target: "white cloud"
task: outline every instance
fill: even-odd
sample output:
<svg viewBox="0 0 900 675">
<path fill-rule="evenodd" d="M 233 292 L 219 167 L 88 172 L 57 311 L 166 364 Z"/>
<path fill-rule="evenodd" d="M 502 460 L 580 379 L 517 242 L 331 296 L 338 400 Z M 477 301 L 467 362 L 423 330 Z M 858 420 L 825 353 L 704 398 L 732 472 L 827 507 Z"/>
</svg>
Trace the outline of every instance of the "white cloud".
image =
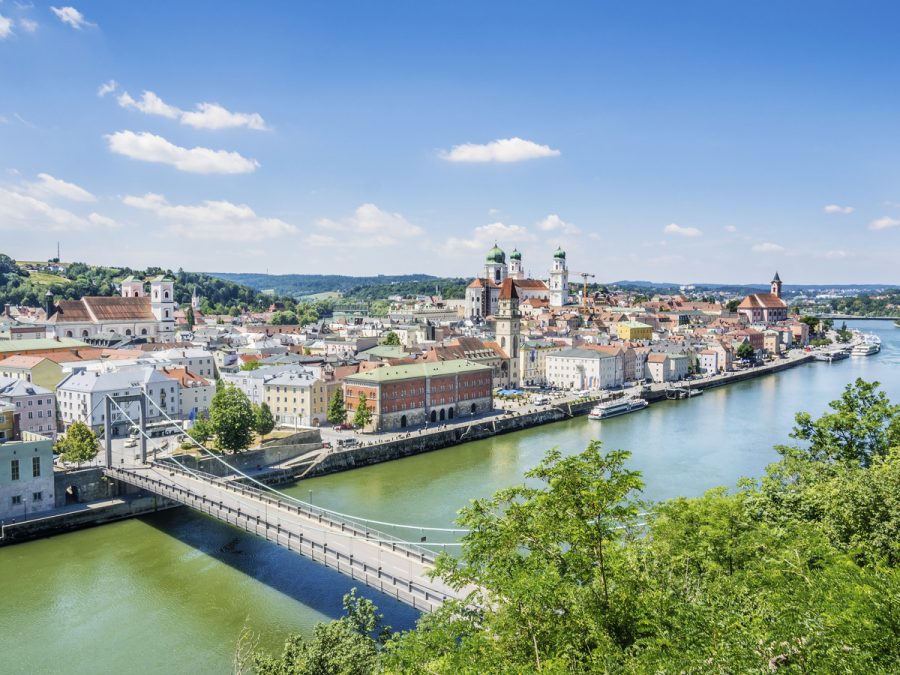
<svg viewBox="0 0 900 675">
<path fill-rule="evenodd" d="M 671 223 L 663 228 L 663 232 L 666 234 L 688 237 L 698 237 L 702 235 L 702 231 L 694 227 L 683 227 L 675 223 Z"/>
<path fill-rule="evenodd" d="M 181 123 L 198 128 L 215 130 L 240 127 L 245 127 L 255 130 L 267 130 L 267 126 L 261 115 L 257 113 L 248 113 L 232 112 L 218 104 L 204 102 L 196 105 L 196 110 L 183 112 L 180 119 Z"/>
<path fill-rule="evenodd" d="M 151 115 L 156 115 L 172 119 L 178 119 L 180 123 L 196 128 L 215 130 L 244 127 L 254 130 L 268 130 L 266 123 L 259 113 L 251 113 L 233 112 L 216 103 L 204 102 L 198 103 L 193 111 L 185 111 L 167 103 L 152 91 L 144 90 L 140 100 L 136 100 L 124 91 L 117 99 L 120 107 L 133 109 Z M 103 93 L 115 90 L 115 83 L 112 81 L 100 88 Z M 113 89 L 108 89 L 108 85 L 113 85 Z"/>
<path fill-rule="evenodd" d="M 38 27 L 38 23 L 32 19 L 26 18 L 19 18 L 19 25 L 25 32 L 32 33 L 36 31 Z"/>
<path fill-rule="evenodd" d="M 74 29 L 79 30 L 85 26 L 93 26 L 94 24 L 86 20 L 84 16 L 76 8 L 69 6 L 60 8 L 50 7 L 54 14 L 64 23 L 69 25 Z"/>
<path fill-rule="evenodd" d="M 179 109 L 166 103 L 152 91 L 144 91 L 140 100 L 136 101 L 127 92 L 123 92 L 117 99 L 119 105 L 124 108 L 131 108 L 150 115 L 156 115 L 172 119 L 178 118 L 181 113 Z"/>
<path fill-rule="evenodd" d="M 112 79 L 102 84 L 99 88 L 98 87 L 97 96 L 102 98 L 108 94 L 113 93 L 118 89 L 118 83 L 113 79 Z"/>
<path fill-rule="evenodd" d="M 844 259 L 851 256 L 851 254 L 844 250 L 829 250 L 822 253 L 821 257 L 827 260 L 839 260 Z"/>
<path fill-rule="evenodd" d="M 765 242 L 753 246 L 752 251 L 759 253 L 775 253 L 782 252 L 785 250 L 783 246 L 770 242 Z"/>
<path fill-rule="evenodd" d="M 102 215 L 95 212 L 93 212 L 88 215 L 88 221 L 93 224 L 98 226 L 107 227 L 116 227 L 117 223 L 111 218 Z"/>
<path fill-rule="evenodd" d="M 826 205 L 823 209 L 824 213 L 829 214 L 849 214 L 854 212 L 854 207 L 848 206 L 842 206 L 834 204 L 829 204 L 831 205 Z"/>
<path fill-rule="evenodd" d="M 0 229 L 20 230 L 25 227 L 37 230 L 64 231 L 75 231 L 87 229 L 90 225 L 88 221 L 65 209 L 55 207 L 33 196 L 4 188 L 0 188 Z"/>
<path fill-rule="evenodd" d="M 467 253 L 471 251 L 487 251 L 495 242 L 499 242 L 503 245 L 533 241 L 537 238 L 527 228 L 513 224 L 508 225 L 502 222 L 494 222 L 474 228 L 472 236 L 467 238 L 452 237 L 446 240 L 442 246 L 443 251 L 450 254 Z"/>
<path fill-rule="evenodd" d="M 8 37 L 13 34 L 12 28 L 13 24 L 12 20 L 0 14 L 0 39 L 4 39 Z"/>
<path fill-rule="evenodd" d="M 257 241 L 295 233 L 296 227 L 279 219 L 260 217 L 247 205 L 228 202 L 207 200 L 197 205 L 172 205 L 161 195 L 149 193 L 141 197 L 127 196 L 122 200 L 126 205 L 150 211 L 168 223 L 167 229 L 171 234 L 195 240 L 217 240 L 237 242 Z"/>
<path fill-rule="evenodd" d="M 453 162 L 516 162 L 546 157 L 555 157 L 561 154 L 559 150 L 553 149 L 546 145 L 542 145 L 516 137 L 506 139 L 499 139 L 486 144 L 476 144 L 468 143 L 454 146 L 450 151 L 443 151 L 440 155 L 443 159 Z"/>
<path fill-rule="evenodd" d="M 580 233 L 580 229 L 575 225 L 562 220 L 557 214 L 550 214 L 536 224 L 539 229 L 548 232 L 559 232 L 571 235 L 576 235 Z"/>
<path fill-rule="evenodd" d="M 28 184 L 27 191 L 34 196 L 46 198 L 59 197 L 74 201 L 83 202 L 92 202 L 96 201 L 96 197 L 88 191 L 77 185 L 54 177 L 46 173 L 37 174 L 40 181 Z"/>
<path fill-rule="evenodd" d="M 186 172 L 206 174 L 218 173 L 223 174 L 238 174 L 254 172 L 260 165 L 256 160 L 246 158 L 235 152 L 197 147 L 189 149 L 172 144 L 163 137 L 146 132 L 121 131 L 105 136 L 109 147 L 112 152 L 143 161 L 167 164 Z"/>
<path fill-rule="evenodd" d="M 732 225 L 727 225 L 723 228 L 726 232 L 731 233 L 736 233 L 738 229 L 736 226 Z"/>
<path fill-rule="evenodd" d="M 900 219 L 893 218 L 888 216 L 884 216 L 875 220 L 870 223 L 869 228 L 873 230 L 881 230 L 888 229 L 900 226 Z"/>
<path fill-rule="evenodd" d="M 389 246 L 394 245 L 405 239 L 422 236 L 426 233 L 422 228 L 410 222 L 402 214 L 385 211 L 370 202 L 357 207 L 352 216 L 339 221 L 323 218 L 315 222 L 318 228 L 335 234 L 312 234 L 307 237 L 307 243 L 312 246 L 337 246 L 364 248 Z"/>
</svg>

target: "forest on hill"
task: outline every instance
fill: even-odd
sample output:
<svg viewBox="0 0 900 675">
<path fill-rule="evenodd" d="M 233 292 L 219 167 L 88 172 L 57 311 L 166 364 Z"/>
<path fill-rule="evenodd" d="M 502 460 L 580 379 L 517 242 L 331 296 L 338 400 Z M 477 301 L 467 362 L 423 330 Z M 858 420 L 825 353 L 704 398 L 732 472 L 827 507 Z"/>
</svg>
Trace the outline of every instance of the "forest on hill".
<svg viewBox="0 0 900 675">
<path fill-rule="evenodd" d="M 247 285 L 257 290 L 271 290 L 278 294 L 297 298 L 331 292 L 339 293 L 347 299 L 368 300 L 384 299 L 392 295 L 410 296 L 421 295 L 433 295 L 436 291 L 449 299 L 462 299 L 468 279 L 436 277 L 424 274 L 361 276 L 297 274 L 275 275 L 248 273 L 233 273 L 213 272 L 212 276 Z"/>
<path fill-rule="evenodd" d="M 45 294 L 49 290 L 56 300 L 74 300 L 86 296 L 112 296 L 118 293 L 117 284 L 130 275 L 140 279 L 148 279 L 162 274 L 174 278 L 176 302 L 180 305 L 189 304 L 195 288 L 201 299 L 201 310 L 208 314 L 229 314 L 242 307 L 259 311 L 267 309 L 275 298 L 248 286 L 219 278 L 203 273 L 194 273 L 181 270 L 173 271 L 158 267 L 150 267 L 142 270 L 125 267 L 100 267 L 78 262 L 61 265 L 61 270 L 54 272 L 44 270 L 39 272 L 29 271 L 5 254 L 0 254 L 0 303 L 36 307 L 43 307 Z"/>
</svg>

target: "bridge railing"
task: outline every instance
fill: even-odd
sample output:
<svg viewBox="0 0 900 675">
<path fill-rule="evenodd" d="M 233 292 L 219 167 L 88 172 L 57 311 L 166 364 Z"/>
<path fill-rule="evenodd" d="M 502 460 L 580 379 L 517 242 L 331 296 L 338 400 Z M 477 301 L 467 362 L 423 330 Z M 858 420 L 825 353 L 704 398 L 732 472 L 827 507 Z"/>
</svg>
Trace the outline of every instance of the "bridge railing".
<svg viewBox="0 0 900 675">
<path fill-rule="evenodd" d="M 310 558 L 360 581 L 418 609 L 432 611 L 452 596 L 414 582 L 410 579 L 403 579 L 383 570 L 381 566 L 374 566 L 328 546 L 327 542 L 319 543 L 301 534 L 295 535 L 279 524 L 274 526 L 262 519 L 254 517 L 183 487 L 141 474 L 129 469 L 111 467 L 104 470 L 120 480 L 155 492 L 168 499 L 182 503 L 202 512 L 265 538 L 290 550 L 294 550 Z M 165 466 L 165 470 L 172 470 L 173 466 Z M 190 472 L 180 471 L 184 475 L 190 476 Z"/>
<path fill-rule="evenodd" d="M 333 512 L 305 503 L 288 501 L 275 497 L 261 489 L 244 483 L 245 479 L 237 476 L 224 477 L 193 469 L 188 470 L 169 460 L 163 459 L 151 463 L 151 465 L 189 477 L 200 478 L 212 484 L 242 495 L 249 495 L 270 505 L 305 516 L 318 522 L 358 537 L 371 540 L 380 547 L 394 551 L 402 551 L 418 558 L 420 562 L 433 564 L 435 560 L 434 552 L 422 546 L 405 541 L 394 535 L 372 528 L 363 521 L 345 517 L 338 517 Z"/>
</svg>

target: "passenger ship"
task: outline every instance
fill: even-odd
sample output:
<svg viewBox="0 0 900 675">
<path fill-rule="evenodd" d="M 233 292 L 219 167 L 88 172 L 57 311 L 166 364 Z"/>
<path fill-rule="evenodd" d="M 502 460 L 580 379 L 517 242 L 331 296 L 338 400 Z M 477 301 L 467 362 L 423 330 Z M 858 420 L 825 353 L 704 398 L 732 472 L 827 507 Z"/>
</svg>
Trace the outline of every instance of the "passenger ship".
<svg viewBox="0 0 900 675">
<path fill-rule="evenodd" d="M 589 415 L 589 419 L 596 420 L 600 420 L 637 411 L 647 407 L 648 403 L 644 400 L 639 398 L 628 398 L 605 402 L 597 405 L 592 409 Z"/>
<path fill-rule="evenodd" d="M 881 341 L 876 335 L 864 335 L 862 341 L 858 343 L 852 348 L 851 353 L 852 356 L 868 356 L 880 352 L 881 346 Z"/>
</svg>

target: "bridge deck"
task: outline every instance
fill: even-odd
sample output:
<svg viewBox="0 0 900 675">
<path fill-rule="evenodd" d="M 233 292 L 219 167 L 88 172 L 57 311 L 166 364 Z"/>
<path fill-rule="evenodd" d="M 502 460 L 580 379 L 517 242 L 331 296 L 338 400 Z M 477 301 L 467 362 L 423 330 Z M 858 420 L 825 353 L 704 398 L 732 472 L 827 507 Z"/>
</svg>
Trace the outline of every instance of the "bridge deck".
<svg viewBox="0 0 900 675">
<path fill-rule="evenodd" d="M 326 511 L 277 499 L 269 494 L 231 479 L 217 477 L 157 463 L 136 467 L 104 469 L 109 477 L 157 494 L 197 510 L 312 559 L 422 611 L 431 612 L 448 599 L 459 597 L 458 593 L 438 580 L 431 580 L 426 573 L 433 568 L 434 554 L 423 547 L 398 542 L 361 524 L 341 519 Z"/>
</svg>

